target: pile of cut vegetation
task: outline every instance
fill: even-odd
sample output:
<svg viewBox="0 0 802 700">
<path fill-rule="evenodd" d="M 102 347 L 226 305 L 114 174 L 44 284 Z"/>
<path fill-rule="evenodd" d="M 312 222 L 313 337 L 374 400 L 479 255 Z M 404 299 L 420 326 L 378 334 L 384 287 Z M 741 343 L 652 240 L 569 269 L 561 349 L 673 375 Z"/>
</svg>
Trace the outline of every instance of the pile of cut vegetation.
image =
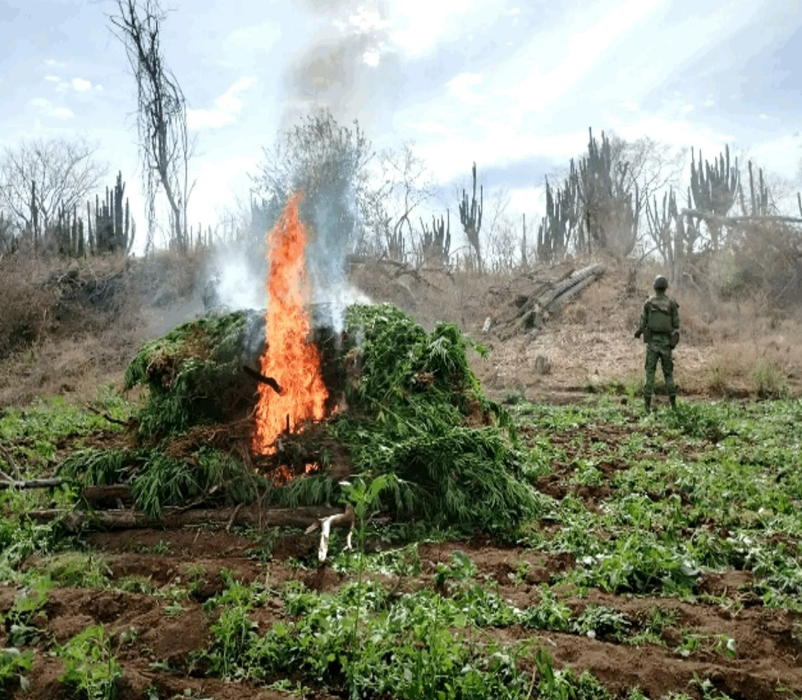
<svg viewBox="0 0 802 700">
<path fill-rule="evenodd" d="M 273 456 L 252 455 L 250 449 L 257 380 L 242 367 L 255 367 L 264 348 L 264 318 L 252 311 L 213 315 L 186 323 L 143 347 L 127 369 L 126 387 L 144 386 L 149 394 L 136 422 L 137 446 L 128 450 L 79 452 L 71 455 L 61 467 L 62 474 L 80 480 L 84 486 L 128 484 L 133 504 L 153 518 L 167 508 L 258 503 L 259 507 L 292 508 L 338 504 L 342 499 L 341 482 L 345 475 L 368 482 L 381 475 L 392 475 L 383 497 L 382 508 L 394 518 L 507 533 L 536 513 L 537 494 L 527 479 L 528 463 L 506 412 L 484 394 L 468 363 L 468 350 L 482 351 L 453 324 L 439 323 L 430 333 L 398 308 L 386 304 L 349 306 L 341 334 L 317 326 L 313 336 L 322 352 L 324 378 L 339 409 L 325 420 L 282 438 Z M 278 469 L 291 477 L 282 481 L 275 479 Z"/>
</svg>

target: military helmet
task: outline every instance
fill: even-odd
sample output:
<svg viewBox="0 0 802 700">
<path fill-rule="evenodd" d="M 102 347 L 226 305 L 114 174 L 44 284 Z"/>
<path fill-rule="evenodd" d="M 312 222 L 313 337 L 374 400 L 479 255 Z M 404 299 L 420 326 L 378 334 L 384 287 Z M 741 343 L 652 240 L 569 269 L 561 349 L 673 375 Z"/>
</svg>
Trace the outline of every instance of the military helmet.
<svg viewBox="0 0 802 700">
<path fill-rule="evenodd" d="M 659 275 L 655 277 L 653 284 L 653 288 L 656 290 L 666 290 L 668 287 L 668 281 L 666 277 L 662 275 Z"/>
</svg>

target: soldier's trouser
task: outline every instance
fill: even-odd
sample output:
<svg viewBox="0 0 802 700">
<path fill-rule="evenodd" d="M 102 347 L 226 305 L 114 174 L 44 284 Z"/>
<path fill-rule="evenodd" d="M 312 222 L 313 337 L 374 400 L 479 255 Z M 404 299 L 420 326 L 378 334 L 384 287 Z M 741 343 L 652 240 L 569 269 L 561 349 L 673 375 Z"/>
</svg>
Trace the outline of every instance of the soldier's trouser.
<svg viewBox="0 0 802 700">
<path fill-rule="evenodd" d="M 667 394 L 670 397 L 676 396 L 676 387 L 673 378 L 673 365 L 672 350 L 669 348 L 655 348 L 651 346 L 647 346 L 645 365 L 646 377 L 644 388 L 644 397 L 648 399 L 654 394 L 655 375 L 658 361 L 660 361 L 665 382 Z"/>
</svg>

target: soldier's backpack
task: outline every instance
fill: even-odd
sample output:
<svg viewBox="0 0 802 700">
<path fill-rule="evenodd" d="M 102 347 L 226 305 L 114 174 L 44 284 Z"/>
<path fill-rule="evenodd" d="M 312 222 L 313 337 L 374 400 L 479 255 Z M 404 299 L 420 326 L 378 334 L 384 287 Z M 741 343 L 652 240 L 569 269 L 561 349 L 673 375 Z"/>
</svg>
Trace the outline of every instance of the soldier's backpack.
<svg viewBox="0 0 802 700">
<path fill-rule="evenodd" d="M 651 297 L 647 302 L 647 308 L 648 312 L 647 325 L 648 330 L 654 333 L 663 333 L 670 334 L 673 330 L 671 308 L 671 300 L 667 297 Z"/>
</svg>

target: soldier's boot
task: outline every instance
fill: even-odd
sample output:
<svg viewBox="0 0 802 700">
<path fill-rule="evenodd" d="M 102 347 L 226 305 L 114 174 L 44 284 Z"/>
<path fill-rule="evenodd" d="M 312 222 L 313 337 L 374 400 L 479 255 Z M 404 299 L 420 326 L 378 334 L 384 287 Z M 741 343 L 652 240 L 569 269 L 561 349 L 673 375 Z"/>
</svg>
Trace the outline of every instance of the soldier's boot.
<svg viewBox="0 0 802 700">
<path fill-rule="evenodd" d="M 646 414 L 649 414 L 651 411 L 651 396 L 644 396 L 644 405 Z"/>
<path fill-rule="evenodd" d="M 672 410 L 676 411 L 677 407 L 676 402 L 676 395 L 670 395 L 669 398 L 670 406 Z"/>
</svg>

